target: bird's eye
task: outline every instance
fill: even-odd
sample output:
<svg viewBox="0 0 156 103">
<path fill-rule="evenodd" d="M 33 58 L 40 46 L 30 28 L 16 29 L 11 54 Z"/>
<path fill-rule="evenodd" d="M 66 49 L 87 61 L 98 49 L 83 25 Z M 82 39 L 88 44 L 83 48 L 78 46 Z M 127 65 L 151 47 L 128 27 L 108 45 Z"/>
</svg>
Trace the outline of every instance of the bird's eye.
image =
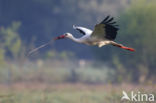
<svg viewBox="0 0 156 103">
<path fill-rule="evenodd" d="M 69 34 L 64 34 L 66 36 Z"/>
</svg>

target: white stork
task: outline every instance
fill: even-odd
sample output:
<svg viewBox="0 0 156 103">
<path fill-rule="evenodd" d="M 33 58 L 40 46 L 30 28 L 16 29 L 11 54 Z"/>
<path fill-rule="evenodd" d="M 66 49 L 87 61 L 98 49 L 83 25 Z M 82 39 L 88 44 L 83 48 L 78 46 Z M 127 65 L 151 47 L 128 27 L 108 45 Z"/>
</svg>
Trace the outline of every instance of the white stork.
<svg viewBox="0 0 156 103">
<path fill-rule="evenodd" d="M 110 18 L 110 16 L 107 16 L 102 22 L 96 25 L 95 24 L 94 31 L 91 30 L 84 27 L 77 26 L 73 25 L 73 28 L 77 30 L 84 35 L 80 38 L 76 38 L 70 33 L 66 33 L 63 35 L 59 36 L 54 39 L 55 40 L 66 38 L 68 38 L 78 43 L 82 43 L 88 45 L 97 45 L 98 47 L 102 47 L 102 46 L 110 44 L 117 47 L 131 51 L 136 51 L 132 48 L 131 48 L 124 46 L 121 44 L 116 43 L 114 40 L 116 37 L 118 29 L 117 26 L 119 25 L 114 25 L 117 23 L 113 21 L 114 17 Z"/>
<path fill-rule="evenodd" d="M 53 39 L 49 42 L 34 49 L 27 54 L 29 55 L 34 52 L 43 47 L 48 45 L 49 44 L 54 40 L 62 39 L 64 38 L 68 38 L 78 43 L 82 43 L 88 45 L 97 45 L 98 47 L 102 47 L 102 46 L 110 44 L 117 47 L 127 50 L 132 51 L 136 51 L 132 48 L 131 48 L 124 46 L 121 44 L 119 44 L 114 41 L 116 37 L 118 29 L 116 24 L 117 23 L 113 21 L 114 17 L 110 18 L 110 16 L 107 16 L 102 22 L 96 25 L 95 26 L 93 31 L 84 27 L 77 26 L 73 25 L 73 28 L 77 30 L 84 35 L 80 38 L 76 38 L 70 33 L 66 33 Z"/>
</svg>

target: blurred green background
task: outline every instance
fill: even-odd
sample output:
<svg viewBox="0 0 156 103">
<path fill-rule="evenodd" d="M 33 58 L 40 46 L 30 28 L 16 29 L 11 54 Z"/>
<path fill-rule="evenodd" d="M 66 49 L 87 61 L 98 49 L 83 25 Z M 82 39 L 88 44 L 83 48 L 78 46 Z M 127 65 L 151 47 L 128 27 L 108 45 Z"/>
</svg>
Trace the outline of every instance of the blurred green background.
<svg viewBox="0 0 156 103">
<path fill-rule="evenodd" d="M 51 103 L 102 103 L 106 101 L 108 103 L 116 103 L 120 102 L 121 91 L 123 87 L 127 90 L 133 89 L 137 87 L 143 91 L 155 91 L 156 77 L 156 39 L 156 0 L 78 0 L 0 0 L 0 90 L 2 91 L 0 94 L 0 102 L 7 103 L 22 102 Z M 79 37 L 83 36 L 72 28 L 73 24 L 86 27 L 87 28 L 93 29 L 94 25 L 102 21 L 107 15 L 114 16 L 119 26 L 119 30 L 118 35 L 115 41 L 126 45 L 135 48 L 137 52 L 129 52 L 109 45 L 101 48 L 74 43 L 73 41 L 67 39 L 58 41 L 51 45 L 42 49 L 30 56 L 26 56 L 27 53 L 34 48 L 45 43 L 55 37 L 70 31 L 75 37 Z M 116 86 L 120 88 L 119 92 L 116 90 Z M 73 91 L 77 92 L 73 95 L 72 95 Z M 73 96 L 71 100 L 68 96 Z M 33 86 L 37 85 L 35 90 Z M 105 93 L 105 89 L 109 94 Z M 38 99 L 34 97 L 38 95 Z M 23 89 L 18 90 L 19 87 Z M 139 85 L 145 85 L 143 87 Z M 35 93 L 32 93 L 34 89 Z M 52 97 L 54 101 L 50 99 Z M 21 93 L 25 94 L 20 95 Z"/>
</svg>

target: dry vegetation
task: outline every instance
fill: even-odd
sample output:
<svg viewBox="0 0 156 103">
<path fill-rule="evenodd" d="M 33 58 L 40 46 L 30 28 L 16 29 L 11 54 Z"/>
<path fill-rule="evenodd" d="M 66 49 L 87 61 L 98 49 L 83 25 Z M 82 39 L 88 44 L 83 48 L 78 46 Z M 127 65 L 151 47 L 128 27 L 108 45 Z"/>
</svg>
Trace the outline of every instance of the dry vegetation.
<svg viewBox="0 0 156 103">
<path fill-rule="evenodd" d="M 155 93 L 156 96 L 156 93 L 153 91 L 156 91 L 156 86 L 148 85 L 136 85 L 128 84 L 116 85 L 108 84 L 94 85 L 75 83 L 77 84 L 66 84 L 68 83 L 60 84 L 54 84 L 36 83 L 18 83 L 14 84 L 10 85 L 12 86 L 0 85 L 0 103 L 120 103 L 124 101 L 121 101 L 122 91 L 123 90 L 129 92 L 132 90 L 138 92 L 136 91 L 140 91 L 146 93 Z M 125 103 L 133 103 L 128 101 Z"/>
<path fill-rule="evenodd" d="M 138 92 L 139 91 L 143 93 L 152 93 L 156 96 L 156 85 L 151 83 L 152 84 L 137 84 L 123 83 L 113 84 L 107 80 L 109 80 L 116 77 L 112 77 L 109 75 L 105 75 L 109 73 L 110 73 L 110 68 L 104 66 L 98 67 L 94 65 L 90 62 L 82 60 L 78 61 L 73 61 L 72 63 L 68 61 L 67 60 L 63 62 L 53 61 L 44 61 L 38 60 L 40 61 L 32 62 L 28 62 L 28 61 L 24 63 L 19 65 L 20 64 L 13 62 L 12 64 L 10 61 L 9 65 L 4 68 L 1 69 L 0 82 L 0 103 L 122 103 L 121 99 L 123 90 L 129 93 L 129 92 L 133 90 L 133 91 Z M 73 70 L 75 70 L 75 74 L 74 75 L 71 69 L 74 68 Z M 133 102 L 126 101 L 126 103 L 131 103 Z"/>
</svg>

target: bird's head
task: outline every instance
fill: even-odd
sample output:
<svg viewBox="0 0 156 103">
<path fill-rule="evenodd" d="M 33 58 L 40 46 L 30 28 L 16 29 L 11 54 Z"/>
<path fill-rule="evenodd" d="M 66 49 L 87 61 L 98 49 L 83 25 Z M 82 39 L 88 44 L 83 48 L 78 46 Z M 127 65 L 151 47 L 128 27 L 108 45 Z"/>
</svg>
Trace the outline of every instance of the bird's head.
<svg viewBox="0 0 156 103">
<path fill-rule="evenodd" d="M 53 39 L 55 40 L 64 39 L 64 38 L 68 38 L 72 37 L 72 34 L 70 33 L 66 33 L 64 34 L 59 36 Z"/>
</svg>

